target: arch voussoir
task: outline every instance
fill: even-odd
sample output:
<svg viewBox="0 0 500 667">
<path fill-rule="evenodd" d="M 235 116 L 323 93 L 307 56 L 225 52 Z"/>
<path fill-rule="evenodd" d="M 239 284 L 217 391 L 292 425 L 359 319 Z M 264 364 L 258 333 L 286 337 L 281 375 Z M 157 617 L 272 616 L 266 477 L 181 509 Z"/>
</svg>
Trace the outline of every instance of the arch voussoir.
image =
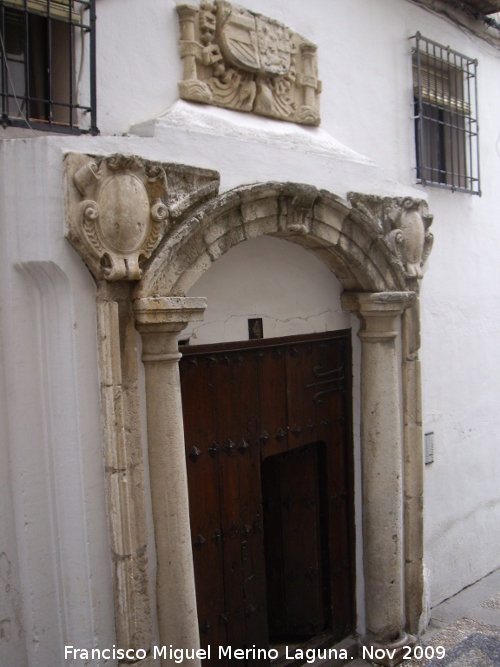
<svg viewBox="0 0 500 667">
<path fill-rule="evenodd" d="M 309 185 L 290 183 L 265 183 L 243 186 L 223 194 L 200 206 L 197 210 L 166 234 L 153 258 L 149 262 L 136 291 L 137 297 L 184 295 L 209 266 L 237 244 L 264 235 L 272 235 L 299 244 L 312 252 L 334 272 L 346 290 L 377 292 L 409 290 L 402 251 L 395 241 L 394 231 L 388 232 L 386 222 L 377 218 L 377 213 L 363 205 L 363 196 L 372 207 L 376 197 L 355 195 L 351 202 L 325 190 L 320 191 Z"/>
</svg>

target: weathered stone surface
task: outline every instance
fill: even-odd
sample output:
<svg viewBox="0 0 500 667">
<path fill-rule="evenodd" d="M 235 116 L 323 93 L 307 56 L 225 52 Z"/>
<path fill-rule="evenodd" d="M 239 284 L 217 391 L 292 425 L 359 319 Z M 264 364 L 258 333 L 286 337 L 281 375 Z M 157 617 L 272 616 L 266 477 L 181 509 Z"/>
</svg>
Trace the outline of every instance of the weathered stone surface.
<svg viewBox="0 0 500 667">
<path fill-rule="evenodd" d="M 187 218 L 171 232 L 167 231 L 154 257 L 145 267 L 145 275 L 137 289 L 137 295 L 168 294 L 176 285 L 175 294 L 183 294 L 179 290 L 180 276 L 198 261 L 197 257 L 204 252 L 198 245 L 196 229 L 202 229 L 204 242 L 212 248 L 208 255 L 214 259 L 220 255 L 220 249 L 232 247 L 226 241 L 213 245 L 233 228 L 240 226 L 245 229 L 245 238 L 252 238 L 264 234 L 271 234 L 299 242 L 296 238 L 302 234 L 304 241 L 299 243 L 314 252 L 330 266 L 342 267 L 339 278 L 347 290 L 375 291 L 413 289 L 432 244 L 432 235 L 427 231 L 431 221 L 421 200 L 372 197 L 365 195 L 351 195 L 353 204 L 325 191 L 320 192 L 308 185 L 287 183 L 283 184 L 268 183 L 238 188 L 202 205 L 191 218 Z M 188 280 L 182 279 L 183 290 L 194 284 Z M 332 260 L 326 259 L 325 252 L 333 255 Z M 278 221 L 277 231 L 275 227 L 275 214 Z"/>
<path fill-rule="evenodd" d="M 247 240 L 261 236 L 266 234 L 270 235 L 275 234 L 278 230 L 278 222 L 276 216 L 269 216 L 271 217 L 263 218 L 247 223 L 244 227 L 244 235 Z"/>
<path fill-rule="evenodd" d="M 362 643 L 378 648 L 395 649 L 394 658 L 390 659 L 386 651 L 386 659 L 378 661 L 389 667 L 402 661 L 403 654 L 402 647 L 413 643 L 404 633 L 405 624 L 403 555 L 404 551 L 403 507 L 403 445 L 401 437 L 401 406 L 398 368 L 400 364 L 396 344 L 401 313 L 412 304 L 415 298 L 414 292 L 386 292 L 371 294 L 343 293 L 342 298 L 343 307 L 357 314 L 362 324 L 359 336 L 362 342 L 361 371 L 362 445 L 363 529 L 366 624 L 368 634 Z"/>
<path fill-rule="evenodd" d="M 353 206 L 367 218 L 374 222 L 384 234 L 385 240 L 395 257 L 403 264 L 407 278 L 422 278 L 422 269 L 432 249 L 433 237 L 429 230 L 434 216 L 429 214 L 426 202 L 421 199 L 380 197 L 355 193 L 349 193 L 349 199 Z"/>
<path fill-rule="evenodd" d="M 115 620 L 118 646 L 122 648 L 150 648 L 152 639 L 151 602 L 148 572 L 147 529 L 145 514 L 144 472 L 138 404 L 137 375 L 137 350 L 134 337 L 130 337 L 131 310 L 130 289 L 122 289 L 120 283 L 114 283 L 107 289 L 101 289 L 98 298 L 98 333 L 101 375 L 101 400 L 103 415 L 104 443 L 104 457 L 107 486 L 111 555 L 114 572 Z"/>
<path fill-rule="evenodd" d="M 422 413 L 421 365 L 418 357 L 420 345 L 420 305 L 418 297 L 413 304 L 402 315 L 402 367 L 403 401 L 404 471 L 405 562 L 406 617 L 408 630 L 416 635 L 422 631 L 424 585 L 423 572 L 424 546 L 424 526 L 423 505 L 424 483 L 424 459 Z"/>
<path fill-rule="evenodd" d="M 180 379 L 178 365 L 179 357 L 177 337 L 190 321 L 202 319 L 206 304 L 206 298 L 138 298 L 134 303 L 137 325 L 143 340 L 143 360 L 146 373 L 146 388 L 149 462 L 153 512 L 158 569 L 156 587 L 160 645 L 188 646 L 194 649 L 199 648 L 199 640 L 189 519 L 187 477 L 185 458 Z M 192 664 L 200 665 L 198 659 Z"/>
<path fill-rule="evenodd" d="M 82 257 L 96 279 L 105 279 L 110 281 L 140 280 L 143 262 L 154 252 L 168 225 L 218 193 L 219 175 L 215 171 L 149 161 L 136 156 L 112 155 L 107 157 L 75 154 L 68 154 L 65 159 L 66 165 L 67 186 L 66 193 L 67 237 Z M 168 186 L 167 174 L 172 183 L 172 188 Z"/>
<path fill-rule="evenodd" d="M 316 46 L 274 19 L 250 11 L 224 0 L 203 0 L 198 8 L 191 5 L 177 5 L 181 28 L 180 53 L 184 63 L 183 79 L 179 84 L 180 96 L 184 99 L 233 109 L 308 125 L 319 125 L 319 97 L 322 83 L 318 80 Z"/>
<path fill-rule="evenodd" d="M 213 261 L 219 258 L 234 246 L 245 240 L 246 236 L 245 231 L 243 227 L 238 227 L 229 230 L 226 234 L 215 241 L 208 249 L 208 253 Z"/>
<path fill-rule="evenodd" d="M 404 579 L 406 583 L 406 619 L 412 629 L 419 622 L 422 606 L 422 492 L 420 370 L 418 358 L 420 323 L 415 291 L 433 239 L 428 230 L 432 219 L 421 200 L 350 195 L 350 202 L 306 184 L 268 183 L 240 187 L 217 197 L 215 172 L 164 165 L 163 173 L 176 174 L 178 192 L 163 191 L 163 204 L 175 220 L 165 230 L 136 287 L 129 282 L 133 274 L 125 274 L 120 281 L 105 271 L 83 225 L 81 199 L 93 187 L 101 168 L 91 156 L 71 155 L 67 157 L 68 191 L 68 224 L 72 241 L 100 282 L 98 298 L 101 387 L 111 540 L 115 582 L 115 607 L 118 645 L 142 647 L 151 645 L 151 585 L 148 572 L 147 518 L 144 491 L 135 322 L 143 337 L 147 390 L 148 437 L 158 569 L 157 595 L 161 642 L 197 647 L 198 633 L 190 544 L 179 381 L 177 335 L 189 321 L 202 319 L 205 300 L 186 298 L 185 294 L 214 261 L 244 240 L 266 234 L 288 239 L 312 252 L 334 272 L 346 290 L 342 304 L 362 317 L 362 402 L 364 518 L 364 554 L 369 644 L 393 647 L 392 638 L 404 630 Z M 85 210 L 103 206 L 103 230 L 95 232 L 127 267 L 124 254 L 136 253 L 147 244 L 151 199 L 149 188 L 161 188 L 154 177 L 151 185 L 136 180 L 139 158 L 113 157 L 105 168 L 121 172 L 120 181 L 110 174 L 107 187 L 94 190 L 95 199 L 84 204 Z M 403 310 L 401 359 L 395 343 Z M 398 367 L 402 367 L 403 392 L 399 386 Z M 129 230 L 130 217 L 139 224 Z M 403 443 L 400 430 L 402 414 L 404 426 Z"/>
<path fill-rule="evenodd" d="M 188 292 L 190 288 L 206 271 L 211 265 L 213 261 L 208 253 L 204 252 L 191 264 L 187 267 L 180 277 L 177 277 L 176 281 L 173 286 L 171 291 L 172 295 L 179 296 L 183 296 Z"/>
<path fill-rule="evenodd" d="M 278 213 L 278 203 L 275 198 L 270 198 L 268 199 L 261 199 L 254 202 L 242 204 L 241 209 L 243 222 L 245 223 L 265 217 L 272 216 L 276 216 Z"/>
<path fill-rule="evenodd" d="M 166 197 L 166 201 L 170 216 L 173 221 L 184 217 L 201 204 L 217 196 L 220 183 L 220 176 L 218 171 L 170 163 L 164 163 L 163 167 L 167 176 L 168 187 Z"/>
</svg>

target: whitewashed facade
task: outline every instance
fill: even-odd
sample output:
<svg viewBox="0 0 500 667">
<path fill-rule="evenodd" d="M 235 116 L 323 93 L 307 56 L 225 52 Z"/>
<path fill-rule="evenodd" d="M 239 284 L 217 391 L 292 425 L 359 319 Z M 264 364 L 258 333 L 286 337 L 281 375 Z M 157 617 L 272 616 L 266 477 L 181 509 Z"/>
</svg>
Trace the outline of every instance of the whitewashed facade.
<svg viewBox="0 0 500 667">
<path fill-rule="evenodd" d="M 495 310 L 500 281 L 497 257 L 500 166 L 498 109 L 500 105 L 500 33 L 446 3 L 403 0 L 246 0 L 245 7 L 277 19 L 316 44 L 321 92 L 321 125 L 310 127 L 178 99 L 183 66 L 179 53 L 179 23 L 174 0 L 97 0 L 97 105 L 99 136 L 67 136 L 17 129 L 0 130 L 0 285 L 0 452 L 0 574 L 0 664 L 15 667 L 59 667 L 65 665 L 118 665 L 117 660 L 64 660 L 64 646 L 109 648 L 117 644 L 114 576 L 104 462 L 95 280 L 66 237 L 64 157 L 68 152 L 102 156 L 118 153 L 166 163 L 177 163 L 220 172 L 220 193 L 245 185 L 270 181 L 304 183 L 346 199 L 348 192 L 425 199 L 433 216 L 434 245 L 421 286 L 421 306 L 423 433 L 434 432 L 434 462 L 424 468 L 424 599 L 420 630 L 424 629 L 430 608 L 500 567 L 500 418 L 499 414 L 500 318 Z M 204 321 L 191 323 L 183 336 L 198 344 L 247 339 L 247 318 L 262 316 L 266 338 L 353 327 L 357 631 L 365 633 L 360 438 L 360 347 L 357 317 L 341 308 L 339 279 L 311 253 L 282 239 L 261 236 L 233 248 L 199 277 L 186 296 L 208 297 Z M 480 136 L 481 196 L 416 185 L 411 39 L 416 32 L 478 60 L 477 78 Z M 155 546 L 148 467 L 144 372 L 139 361 L 149 581 L 155 580 Z M 150 593 L 151 640 L 158 643 L 154 589 Z M 143 665 L 160 664 L 148 656 Z"/>
</svg>

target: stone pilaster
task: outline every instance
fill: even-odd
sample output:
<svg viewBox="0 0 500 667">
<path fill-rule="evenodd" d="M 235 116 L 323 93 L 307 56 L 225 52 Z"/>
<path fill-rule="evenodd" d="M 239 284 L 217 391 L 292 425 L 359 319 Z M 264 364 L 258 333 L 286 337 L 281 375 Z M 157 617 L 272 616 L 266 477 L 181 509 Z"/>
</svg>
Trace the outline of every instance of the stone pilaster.
<svg viewBox="0 0 500 667">
<path fill-rule="evenodd" d="M 134 303 L 137 330 L 141 333 L 143 344 L 142 360 L 145 365 L 149 464 L 157 560 L 157 578 L 156 587 L 159 630 L 161 646 L 195 649 L 199 647 L 199 639 L 189 518 L 187 476 L 185 461 L 181 392 L 178 362 L 181 356 L 178 350 L 177 336 L 187 325 L 189 321 L 202 320 L 207 300 L 203 298 L 164 297 L 136 299 Z M 169 665 L 171 660 L 162 660 L 162 665 Z"/>
<path fill-rule="evenodd" d="M 404 455 L 404 514 L 405 536 L 406 623 L 408 631 L 414 634 L 419 634 L 425 630 L 426 616 L 423 599 L 424 595 L 423 561 L 424 557 L 424 515 L 424 459 L 422 413 L 421 364 L 419 359 L 420 337 L 420 302 L 418 296 L 410 307 L 402 314 L 402 371 L 403 393 Z"/>
<path fill-rule="evenodd" d="M 384 292 L 378 293 L 344 293 L 342 297 L 343 307 L 357 314 L 363 322 L 359 335 L 362 342 L 361 387 L 362 433 L 361 437 L 362 455 L 363 529 L 365 595 L 367 635 L 362 642 L 377 649 L 384 649 L 384 657 L 376 661 L 389 667 L 402 661 L 402 647 L 412 642 L 405 632 L 403 498 L 403 452 L 399 371 L 401 364 L 397 354 L 396 340 L 400 331 L 400 317 L 404 309 L 410 306 L 416 295 L 412 292 Z"/>
</svg>

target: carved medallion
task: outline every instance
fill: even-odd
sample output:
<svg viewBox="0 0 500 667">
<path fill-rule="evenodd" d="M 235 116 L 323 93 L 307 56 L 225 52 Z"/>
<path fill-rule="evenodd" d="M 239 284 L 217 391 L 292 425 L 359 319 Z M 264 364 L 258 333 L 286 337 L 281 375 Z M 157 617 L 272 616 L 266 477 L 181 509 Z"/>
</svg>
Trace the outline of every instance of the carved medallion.
<svg viewBox="0 0 500 667">
<path fill-rule="evenodd" d="M 153 162 L 137 156 L 110 155 L 106 157 L 74 153 L 69 153 L 65 156 L 67 237 L 89 268 L 96 280 L 140 280 L 143 264 L 151 255 L 167 232 L 171 232 L 176 224 L 201 204 L 217 195 L 220 179 L 217 171 L 170 163 Z"/>
<path fill-rule="evenodd" d="M 116 252 L 129 253 L 138 249 L 144 241 L 149 228 L 150 210 L 148 195 L 142 182 L 136 175 L 124 174 L 110 177 L 101 185 L 100 196 L 102 212 L 100 218 L 100 230 L 105 243 Z"/>
<path fill-rule="evenodd" d="M 136 157 L 114 155 L 100 160 L 90 158 L 73 174 L 73 181 L 81 197 L 76 218 L 70 226 L 69 238 L 82 255 L 96 277 L 103 277 L 110 281 L 121 280 L 138 280 L 141 276 L 140 262 L 150 256 L 162 237 L 169 211 L 161 198 L 166 196 L 167 180 L 164 168 Z"/>
<path fill-rule="evenodd" d="M 184 62 L 184 78 L 179 84 L 180 96 L 185 99 L 243 111 L 250 111 L 261 115 L 304 124 L 318 125 L 320 121 L 319 108 L 319 95 L 322 87 L 317 75 L 316 46 L 276 20 L 247 10 L 224 0 L 211 1 L 203 0 L 199 9 L 190 5 L 177 6 L 181 27 L 180 51 Z"/>
</svg>

